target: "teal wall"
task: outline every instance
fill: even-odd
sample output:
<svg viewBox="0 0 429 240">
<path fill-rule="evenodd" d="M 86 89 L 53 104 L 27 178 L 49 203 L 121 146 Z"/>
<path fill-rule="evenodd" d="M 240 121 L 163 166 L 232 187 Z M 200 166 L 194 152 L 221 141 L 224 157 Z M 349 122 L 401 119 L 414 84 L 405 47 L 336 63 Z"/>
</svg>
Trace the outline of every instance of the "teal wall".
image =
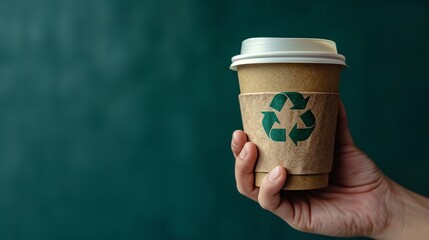
<svg viewBox="0 0 429 240">
<path fill-rule="evenodd" d="M 277 1 L 117 0 L 16 0 L 12 1 L 0 0 L 0 239 L 283 239 L 331 239 L 298 232 L 236 192 L 233 171 L 234 160 L 229 146 L 232 130 L 242 128 L 237 96 L 239 92 L 236 73 L 228 70 L 231 56 L 239 53 L 241 40 L 256 36 L 313 37 L 332 39 L 337 42 L 339 51 L 346 56 L 349 67 L 342 76 L 341 93 L 348 110 L 352 132 L 358 145 L 370 155 L 387 175 L 407 187 L 424 195 L 429 195 L 427 175 L 429 168 L 427 153 L 429 126 L 428 94 L 429 84 L 428 70 L 429 4 L 425 1 Z"/>
</svg>

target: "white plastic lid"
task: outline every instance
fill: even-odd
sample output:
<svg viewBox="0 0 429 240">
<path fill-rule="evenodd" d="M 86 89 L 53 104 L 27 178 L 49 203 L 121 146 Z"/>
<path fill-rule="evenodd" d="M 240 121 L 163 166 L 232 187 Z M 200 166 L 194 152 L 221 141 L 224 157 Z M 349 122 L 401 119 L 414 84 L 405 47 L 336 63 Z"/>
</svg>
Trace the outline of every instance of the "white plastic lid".
<svg viewBox="0 0 429 240">
<path fill-rule="evenodd" d="M 265 63 L 305 63 L 328 64 L 336 64 L 346 66 L 345 59 L 343 55 L 337 53 L 336 43 L 332 41 L 324 39 L 304 38 L 259 38 L 250 38 L 242 41 L 241 54 L 233 57 L 231 66 L 230 67 L 231 70 L 237 70 L 237 65 Z"/>
</svg>

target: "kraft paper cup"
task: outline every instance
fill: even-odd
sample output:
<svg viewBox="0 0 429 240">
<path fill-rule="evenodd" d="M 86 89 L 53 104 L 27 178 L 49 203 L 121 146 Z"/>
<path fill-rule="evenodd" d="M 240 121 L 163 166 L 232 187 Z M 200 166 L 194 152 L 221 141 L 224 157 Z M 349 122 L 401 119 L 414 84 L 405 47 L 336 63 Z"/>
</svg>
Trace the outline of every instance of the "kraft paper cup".
<svg viewBox="0 0 429 240">
<path fill-rule="evenodd" d="M 238 72 L 240 91 L 239 99 L 244 130 L 250 139 L 258 148 L 258 160 L 255 167 L 255 185 L 260 186 L 262 178 L 277 165 L 284 166 L 288 173 L 287 179 L 283 190 L 303 190 L 324 188 L 328 185 L 329 175 L 332 167 L 339 96 L 338 94 L 341 69 L 345 67 L 345 57 L 337 53 L 335 42 L 319 39 L 273 38 L 252 38 L 243 41 L 241 54 L 232 58 L 231 69 Z"/>
</svg>

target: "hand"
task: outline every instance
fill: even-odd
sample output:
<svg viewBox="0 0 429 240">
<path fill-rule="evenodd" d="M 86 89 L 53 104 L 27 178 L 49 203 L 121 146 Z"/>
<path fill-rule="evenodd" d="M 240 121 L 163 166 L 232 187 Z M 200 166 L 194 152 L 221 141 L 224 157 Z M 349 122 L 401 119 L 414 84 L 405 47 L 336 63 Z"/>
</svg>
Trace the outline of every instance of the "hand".
<svg viewBox="0 0 429 240">
<path fill-rule="evenodd" d="M 287 173 L 283 167 L 277 166 L 262 180 L 260 188 L 254 186 L 254 167 L 257 157 L 257 148 L 252 142 L 248 142 L 246 134 L 242 131 L 238 130 L 234 132 L 231 145 L 233 153 L 236 158 L 235 167 L 235 172 L 237 188 L 240 193 L 258 202 L 263 208 L 272 212 L 284 220 L 294 228 L 302 231 L 333 236 L 365 236 L 383 239 L 405 239 L 400 236 L 417 236 L 412 230 L 417 226 L 423 226 L 426 230 L 429 223 L 429 216 L 420 213 L 429 213 L 429 200 L 423 197 L 404 189 L 386 177 L 368 156 L 356 147 L 350 134 L 344 107 L 340 102 L 338 117 L 334 164 L 330 177 L 329 187 L 321 190 L 305 191 L 280 191 L 287 177 Z M 410 221 L 421 220 L 414 228 L 409 226 L 407 215 L 410 216 Z M 405 207 L 406 203 L 411 204 L 415 208 Z"/>
</svg>

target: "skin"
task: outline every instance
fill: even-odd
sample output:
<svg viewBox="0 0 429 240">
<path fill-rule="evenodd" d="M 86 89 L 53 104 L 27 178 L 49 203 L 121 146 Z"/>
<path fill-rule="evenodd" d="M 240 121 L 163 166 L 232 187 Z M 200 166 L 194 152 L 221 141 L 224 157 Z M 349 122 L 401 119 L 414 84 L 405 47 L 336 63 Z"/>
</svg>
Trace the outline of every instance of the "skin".
<svg viewBox="0 0 429 240">
<path fill-rule="evenodd" d="M 237 188 L 241 194 L 259 203 L 261 207 L 273 213 L 284 220 L 295 229 L 306 232 L 338 237 L 355 236 L 365 236 L 378 239 L 429 239 L 429 199 L 407 190 L 384 175 L 376 165 L 366 154 L 356 147 L 350 133 L 344 106 L 340 101 L 336 138 L 334 166 L 330 176 L 330 183 L 328 187 L 322 190 L 304 191 L 285 191 L 281 190 L 287 177 L 287 171 L 281 166 L 275 167 L 262 181 L 260 189 L 254 185 L 254 169 L 258 154 L 257 147 L 253 143 L 248 141 L 246 134 L 240 130 L 234 131 L 231 145 L 235 160 L 235 173 Z"/>
</svg>

